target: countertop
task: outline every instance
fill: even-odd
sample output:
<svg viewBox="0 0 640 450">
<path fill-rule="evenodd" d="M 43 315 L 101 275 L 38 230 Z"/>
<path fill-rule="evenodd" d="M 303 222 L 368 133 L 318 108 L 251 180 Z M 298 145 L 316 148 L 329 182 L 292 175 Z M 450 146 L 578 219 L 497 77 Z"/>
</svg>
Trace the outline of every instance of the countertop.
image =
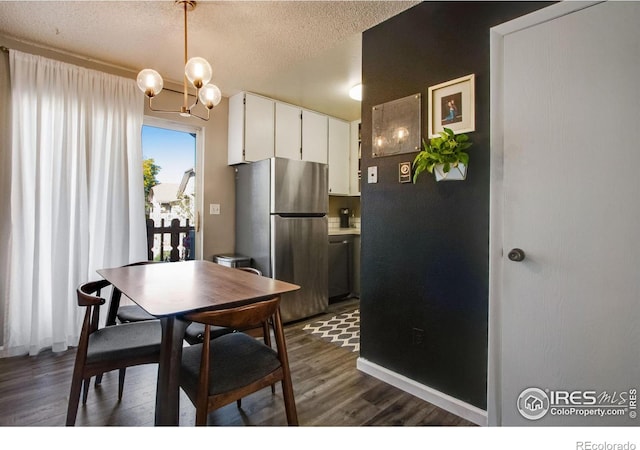
<svg viewBox="0 0 640 450">
<path fill-rule="evenodd" d="M 360 235 L 360 229 L 351 227 L 349 228 L 330 228 L 328 231 L 329 236 L 342 235 Z"/>
</svg>

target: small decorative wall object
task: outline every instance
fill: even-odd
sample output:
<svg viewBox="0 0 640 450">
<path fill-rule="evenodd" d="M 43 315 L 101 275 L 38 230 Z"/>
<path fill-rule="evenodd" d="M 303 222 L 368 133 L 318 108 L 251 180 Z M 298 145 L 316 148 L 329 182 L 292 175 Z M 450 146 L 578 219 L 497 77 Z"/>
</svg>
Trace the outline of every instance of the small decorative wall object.
<svg viewBox="0 0 640 450">
<path fill-rule="evenodd" d="M 399 164 L 399 182 L 402 183 L 407 183 L 411 182 L 411 167 L 412 163 L 410 162 L 402 162 L 400 163 Z"/>
<path fill-rule="evenodd" d="M 450 129 L 457 133 L 462 133 L 475 131 L 475 75 L 472 74 L 442 83 L 428 88 L 428 138 L 438 137 L 445 127 Z"/>
<path fill-rule="evenodd" d="M 413 163 L 414 174 L 413 181 L 415 183 L 419 175 L 425 171 L 435 174 L 436 181 L 459 180 L 465 180 L 469 161 L 469 156 L 466 150 L 473 145 L 466 134 L 455 134 L 450 128 L 444 128 L 442 132 L 437 136 L 427 141 L 423 139 L 423 148 L 416 156 Z"/>
<path fill-rule="evenodd" d="M 419 93 L 372 107 L 372 157 L 380 157 L 398 154 L 415 152 L 420 150 L 421 125 L 421 94 Z"/>
</svg>

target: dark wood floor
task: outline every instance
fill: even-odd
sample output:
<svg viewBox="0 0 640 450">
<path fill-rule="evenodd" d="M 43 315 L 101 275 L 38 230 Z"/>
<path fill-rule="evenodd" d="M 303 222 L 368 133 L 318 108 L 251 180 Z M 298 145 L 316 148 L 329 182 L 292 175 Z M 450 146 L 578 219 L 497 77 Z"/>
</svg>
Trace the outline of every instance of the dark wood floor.
<svg viewBox="0 0 640 450">
<path fill-rule="evenodd" d="M 299 421 L 301 426 L 418 426 L 431 425 L 454 426 L 473 426 L 469 422 L 358 371 L 355 366 L 358 354 L 323 341 L 303 331 L 303 327 L 306 323 L 326 318 L 318 315 L 310 320 L 286 325 L 286 335 Z M 60 353 L 45 352 L 36 357 L 19 357 L 0 359 L 0 426 L 60 426 L 64 425 L 75 349 Z M 97 388 L 91 387 L 87 404 L 79 408 L 77 426 L 152 426 L 154 419 L 154 405 L 157 365 L 128 368 L 123 399 L 119 403 L 117 399 L 117 372 L 105 374 L 102 385 Z M 267 388 L 242 400 L 242 409 L 238 409 L 234 403 L 211 413 L 209 417 L 209 425 L 233 426 L 237 425 L 278 426 L 287 425 L 279 384 L 275 396 Z M 187 397 L 181 392 L 180 426 L 190 426 L 194 424 L 195 409 Z M 359 301 L 350 299 L 330 305 L 327 317 L 353 308 Z"/>
</svg>

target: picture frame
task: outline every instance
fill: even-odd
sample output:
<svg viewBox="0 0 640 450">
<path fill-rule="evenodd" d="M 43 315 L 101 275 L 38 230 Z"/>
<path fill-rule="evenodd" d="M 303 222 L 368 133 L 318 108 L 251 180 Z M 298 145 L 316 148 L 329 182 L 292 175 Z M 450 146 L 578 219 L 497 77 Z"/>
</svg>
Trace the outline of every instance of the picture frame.
<svg viewBox="0 0 640 450">
<path fill-rule="evenodd" d="M 446 127 L 458 134 L 475 131 L 475 74 L 471 74 L 433 86 L 428 88 L 428 138 L 438 137 L 440 132 Z"/>
<path fill-rule="evenodd" d="M 422 126 L 421 112 L 422 106 L 422 93 L 416 93 L 411 95 L 381 104 L 372 107 L 372 157 L 374 158 L 419 151 L 421 142 Z"/>
</svg>

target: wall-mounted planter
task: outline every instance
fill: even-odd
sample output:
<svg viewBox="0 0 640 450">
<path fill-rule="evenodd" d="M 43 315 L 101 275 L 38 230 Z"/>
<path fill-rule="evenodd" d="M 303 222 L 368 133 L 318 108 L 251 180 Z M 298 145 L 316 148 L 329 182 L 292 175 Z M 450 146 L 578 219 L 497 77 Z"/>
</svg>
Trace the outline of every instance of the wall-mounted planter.
<svg viewBox="0 0 640 450">
<path fill-rule="evenodd" d="M 434 167 L 434 172 L 436 181 L 461 181 L 466 179 L 467 168 L 465 164 L 460 163 L 455 167 L 451 166 L 449 172 L 445 173 L 443 169 L 445 164 L 439 164 Z"/>
</svg>

